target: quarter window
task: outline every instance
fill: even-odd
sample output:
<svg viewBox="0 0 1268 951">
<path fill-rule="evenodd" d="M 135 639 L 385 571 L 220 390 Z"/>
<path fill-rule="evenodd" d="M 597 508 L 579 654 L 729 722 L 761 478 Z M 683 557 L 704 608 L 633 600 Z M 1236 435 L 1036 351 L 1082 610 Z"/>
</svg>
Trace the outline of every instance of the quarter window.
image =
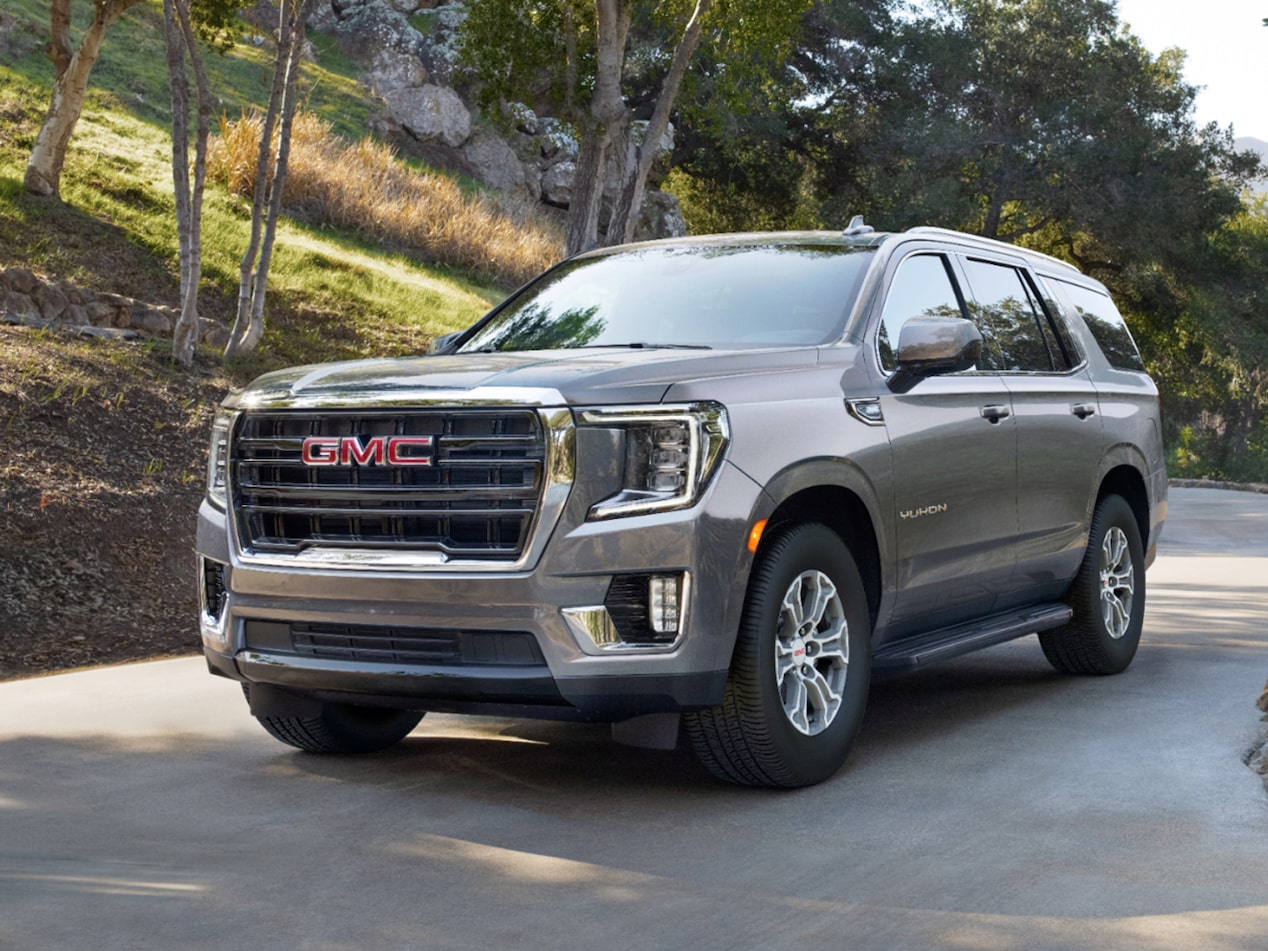
<svg viewBox="0 0 1268 951">
<path fill-rule="evenodd" d="M 1143 372 L 1146 368 L 1123 318 L 1108 295 L 1089 288 L 1060 280 L 1061 287 L 1067 294 L 1076 307 L 1108 361 L 1114 368 Z"/>
</svg>

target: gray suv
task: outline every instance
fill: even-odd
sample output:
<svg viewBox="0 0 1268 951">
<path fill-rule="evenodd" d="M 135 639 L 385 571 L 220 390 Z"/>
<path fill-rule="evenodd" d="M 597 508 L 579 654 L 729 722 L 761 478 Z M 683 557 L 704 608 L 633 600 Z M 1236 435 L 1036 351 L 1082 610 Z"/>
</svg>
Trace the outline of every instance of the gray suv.
<svg viewBox="0 0 1268 951">
<path fill-rule="evenodd" d="M 1034 632 L 1053 666 L 1075 674 L 1114 674 L 1129 666 L 1141 635 L 1146 577 L 1167 507 L 1157 391 L 1107 290 L 1059 259 L 930 227 L 883 235 L 856 221 L 847 232 L 717 236 L 633 245 L 576 256 L 549 270 L 465 331 L 439 340 L 429 356 L 300 367 L 268 374 L 225 401 L 213 426 L 208 493 L 198 518 L 202 642 L 212 672 L 242 682 L 252 713 L 274 737 L 309 752 L 377 751 L 407 736 L 427 710 L 612 722 L 616 739 L 666 748 L 684 732 L 704 765 L 724 781 L 797 787 L 825 780 L 841 766 L 860 728 L 872 673 L 908 670 Z"/>
</svg>

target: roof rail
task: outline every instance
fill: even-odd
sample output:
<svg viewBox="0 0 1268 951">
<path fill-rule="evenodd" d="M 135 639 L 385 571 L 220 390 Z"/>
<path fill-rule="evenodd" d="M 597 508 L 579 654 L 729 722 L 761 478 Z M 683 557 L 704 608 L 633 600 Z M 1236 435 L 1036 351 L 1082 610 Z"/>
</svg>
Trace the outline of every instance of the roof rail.
<svg viewBox="0 0 1268 951">
<path fill-rule="evenodd" d="M 1082 274 L 1075 265 L 1049 254 L 994 239 L 979 236 L 944 228 L 928 226 L 920 226 L 908 229 L 904 234 L 938 236 L 946 238 L 967 238 L 975 242 L 980 242 L 1017 253 L 1037 257 L 1064 268 Z"/>
</svg>

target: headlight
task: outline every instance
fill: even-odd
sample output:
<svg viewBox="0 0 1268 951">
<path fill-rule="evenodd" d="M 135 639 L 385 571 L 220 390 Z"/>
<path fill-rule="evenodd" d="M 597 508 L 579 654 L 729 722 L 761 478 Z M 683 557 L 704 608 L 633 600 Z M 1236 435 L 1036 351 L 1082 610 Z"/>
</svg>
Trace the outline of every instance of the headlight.
<svg viewBox="0 0 1268 951">
<path fill-rule="evenodd" d="M 207 497 L 213 504 L 222 509 L 226 509 L 226 493 L 230 433 L 237 414 L 220 408 L 216 414 L 213 424 L 208 456 L 207 475 Z"/>
<path fill-rule="evenodd" d="M 729 439 L 729 429 L 725 407 L 715 403 L 697 403 L 692 405 L 602 408 L 582 411 L 580 424 L 624 430 L 625 455 L 622 491 L 592 506 L 587 518 L 598 519 L 684 508 L 694 505 L 713 473 Z"/>
</svg>

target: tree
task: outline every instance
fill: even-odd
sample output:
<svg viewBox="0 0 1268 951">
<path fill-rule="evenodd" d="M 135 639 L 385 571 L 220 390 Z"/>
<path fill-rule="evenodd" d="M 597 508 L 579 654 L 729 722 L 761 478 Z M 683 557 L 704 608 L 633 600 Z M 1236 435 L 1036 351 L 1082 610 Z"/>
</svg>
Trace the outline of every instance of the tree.
<svg viewBox="0 0 1268 951">
<path fill-rule="evenodd" d="M 523 99 L 525 90 L 577 129 L 579 148 L 576 184 L 570 205 L 566 248 L 569 254 L 597 245 L 619 243 L 632 237 L 653 165 L 695 53 L 705 43 L 716 51 L 717 60 L 743 76 L 753 61 L 772 62 L 796 31 L 801 14 L 811 7 L 811 0 L 668 0 L 655 6 L 633 0 L 594 0 L 592 6 L 581 0 L 475 0 L 463 28 L 462 54 L 482 83 L 482 101 L 486 106 Z M 601 210 L 610 167 L 615 172 L 616 192 L 606 230 L 601 233 Z M 644 113 L 649 121 L 641 140 L 633 134 L 633 120 Z"/>
<path fill-rule="evenodd" d="M 264 333 L 264 306 L 268 275 L 288 162 L 292 123 L 298 103 L 297 84 L 304 43 L 304 22 L 311 0 L 281 0 L 273 78 L 260 141 L 252 208 L 252 225 L 247 249 L 241 261 L 237 315 L 224 356 L 229 358 L 251 351 L 258 345 Z M 276 130 L 276 151 L 273 145 Z"/>
<path fill-rule="evenodd" d="M 1195 443 L 1205 475 L 1236 480 L 1263 481 L 1268 461 L 1268 320 L 1265 316 L 1265 290 L 1268 286 L 1268 205 L 1261 197 L 1211 235 L 1203 281 L 1186 289 L 1184 310 L 1175 327 L 1176 348 L 1190 358 L 1168 368 L 1175 392 L 1169 396 L 1187 424 L 1197 421 Z"/>
<path fill-rule="evenodd" d="M 164 25 L 173 122 L 172 141 L 172 161 L 179 243 L 181 312 L 173 331 L 173 359 L 185 366 L 191 366 L 199 335 L 198 298 L 201 275 L 201 215 L 206 174 L 207 146 L 214 103 L 199 47 L 201 40 L 223 54 L 232 47 L 236 31 L 236 18 L 242 0 L 163 0 Z M 193 177 L 191 182 L 188 154 L 189 134 L 189 71 L 195 79 L 197 120 Z"/>
<path fill-rule="evenodd" d="M 1198 129 L 1193 119 L 1194 88 L 1182 79 L 1183 53 L 1172 49 L 1154 58 L 1136 38 L 1122 31 L 1110 0 L 952 0 L 930 15 L 896 21 L 894 31 L 870 51 L 868 68 L 846 78 L 827 113 L 827 153 L 848 159 L 831 163 L 818 185 L 828 207 L 865 211 L 891 229 L 935 222 L 1009 241 L 1034 239 L 1091 269 L 1120 270 L 1125 250 L 1135 259 L 1179 256 L 1238 208 L 1240 186 L 1256 167 L 1254 159 L 1234 151 L 1230 132 L 1214 126 Z"/>
<path fill-rule="evenodd" d="M 24 187 L 30 193 L 47 196 L 59 196 L 61 175 L 70 138 L 81 114 L 90 73 L 98 57 L 101 43 L 108 26 L 143 0 L 93 0 L 94 16 L 76 50 L 71 41 L 71 0 L 50 0 L 50 40 L 48 51 L 54 66 L 55 76 L 49 109 L 31 152 L 25 176 Z"/>
</svg>

